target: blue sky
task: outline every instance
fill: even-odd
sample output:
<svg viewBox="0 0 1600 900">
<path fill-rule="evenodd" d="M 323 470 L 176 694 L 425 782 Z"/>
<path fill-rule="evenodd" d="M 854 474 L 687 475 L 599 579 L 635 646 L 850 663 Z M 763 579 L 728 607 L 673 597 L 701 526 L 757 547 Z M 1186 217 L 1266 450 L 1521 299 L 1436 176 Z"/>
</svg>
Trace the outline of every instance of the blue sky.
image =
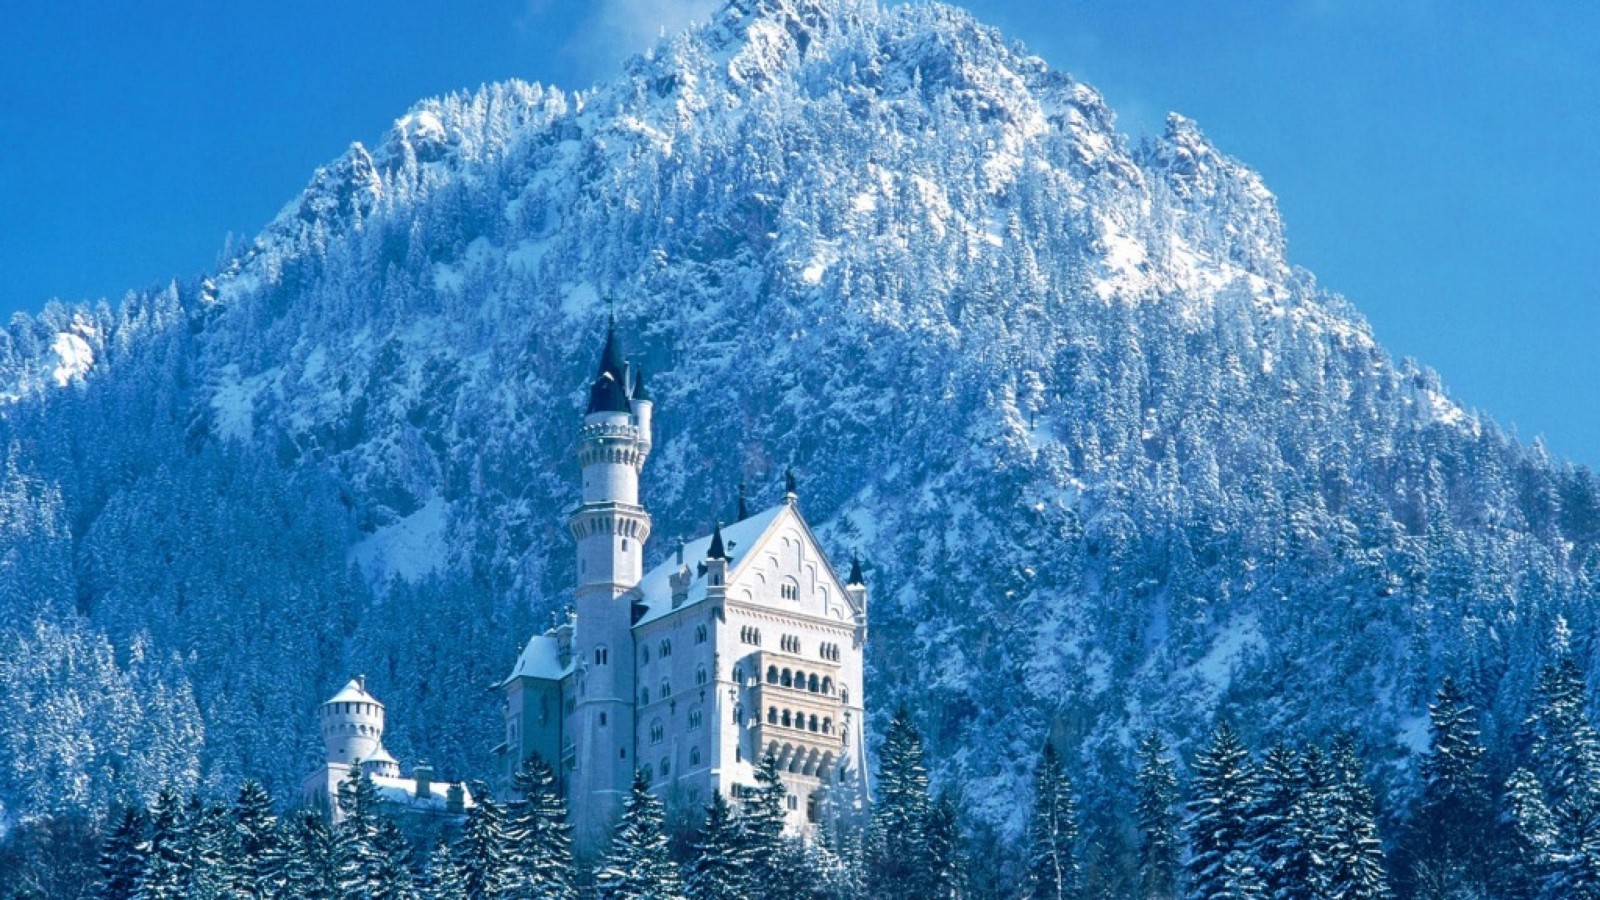
<svg viewBox="0 0 1600 900">
<path fill-rule="evenodd" d="M 1460 401 L 1486 411 L 1527 439 L 1542 434 L 1555 453 L 1600 467 L 1600 38 L 1600 3 L 1519 4 L 1473 0 L 1284 0 L 1220 3 L 1095 0 L 970 0 L 967 7 L 1053 64 L 1100 88 L 1132 133 L 1154 130 L 1169 108 L 1193 117 L 1220 147 L 1263 173 L 1287 219 L 1292 257 L 1364 311 L 1387 348 L 1437 368 Z M 713 8 L 712 0 L 349 0 L 343 3 L 30 3 L 2 0 L 0 40 L 0 311 L 33 310 L 51 298 L 95 298 L 202 272 L 213 263 L 227 235 L 250 236 L 301 188 L 312 170 L 356 140 L 372 141 L 416 99 L 514 76 L 574 88 L 608 76 L 622 57 Z"/>
</svg>

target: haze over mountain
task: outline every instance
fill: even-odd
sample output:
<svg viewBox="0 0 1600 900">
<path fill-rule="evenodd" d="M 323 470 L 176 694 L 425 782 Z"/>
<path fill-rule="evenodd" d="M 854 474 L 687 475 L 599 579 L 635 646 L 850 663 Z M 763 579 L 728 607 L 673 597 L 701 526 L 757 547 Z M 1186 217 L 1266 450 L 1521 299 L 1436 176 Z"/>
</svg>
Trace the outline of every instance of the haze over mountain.
<svg viewBox="0 0 1600 900">
<path fill-rule="evenodd" d="M 656 522 L 651 560 L 731 514 L 741 480 L 759 504 L 777 498 L 786 463 L 800 472 L 802 506 L 838 558 L 860 552 L 871 591 L 868 699 L 878 725 L 902 702 L 923 720 L 937 779 L 958 786 L 978 823 L 1010 835 L 1023 825 L 1015 799 L 1047 734 L 1068 748 L 1093 835 L 1116 836 L 1126 813 L 1133 734 L 1155 726 L 1186 753 L 1224 715 L 1254 744 L 1355 731 L 1380 779 L 1403 792 L 1426 740 L 1426 700 L 1448 672 L 1484 710 L 1491 757 L 1503 769 L 1555 634 L 1593 660 L 1600 491 L 1593 474 L 1519 443 L 1453 403 L 1431 372 L 1391 360 L 1354 309 L 1291 263 L 1272 193 L 1176 114 L 1159 140 L 1130 142 L 1098 95 L 954 8 L 844 0 L 734 0 L 705 27 L 667 39 L 606 86 L 579 95 L 515 81 L 417 104 L 377 147 L 352 146 L 218 273 L 110 307 L 52 306 L 0 333 L 5 474 L 0 493 L 0 803 L 8 820 L 150 794 L 160 782 L 225 787 L 254 775 L 283 797 L 318 755 L 314 705 L 354 671 L 390 706 L 390 750 L 454 776 L 484 776 L 502 725 L 490 685 L 566 601 L 574 567 L 561 513 L 576 494 L 572 444 L 609 297 L 635 360 L 649 371 L 658 432 L 642 490 Z"/>
</svg>

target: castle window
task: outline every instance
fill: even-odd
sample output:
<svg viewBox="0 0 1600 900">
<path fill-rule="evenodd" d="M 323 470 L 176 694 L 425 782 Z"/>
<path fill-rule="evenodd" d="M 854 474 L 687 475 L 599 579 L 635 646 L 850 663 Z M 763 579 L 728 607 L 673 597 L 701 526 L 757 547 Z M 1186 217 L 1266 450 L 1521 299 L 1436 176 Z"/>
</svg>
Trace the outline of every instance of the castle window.
<svg viewBox="0 0 1600 900">
<path fill-rule="evenodd" d="M 621 541 L 621 550 L 625 552 L 629 550 L 629 543 L 627 538 L 623 538 Z"/>
<path fill-rule="evenodd" d="M 619 759 L 627 759 L 627 754 L 626 747 L 620 747 L 619 750 Z"/>
<path fill-rule="evenodd" d="M 608 648 L 602 646 L 595 649 L 595 664 L 598 666 L 603 666 L 608 664 L 609 657 Z"/>
<path fill-rule="evenodd" d="M 690 749 L 689 758 L 689 762 L 691 766 L 698 766 L 701 762 L 701 755 L 699 747 L 695 747 Z"/>
<path fill-rule="evenodd" d="M 831 677 L 825 677 L 822 679 L 821 688 L 821 693 L 828 695 L 832 695 L 833 691 L 833 683 Z"/>
<path fill-rule="evenodd" d="M 646 705 L 650 702 L 649 697 L 650 697 L 648 689 L 647 687 L 640 690 L 640 706 Z"/>
<path fill-rule="evenodd" d="M 780 587 L 780 594 L 783 599 L 790 600 L 798 600 L 798 585 L 792 582 L 785 582 Z"/>
<path fill-rule="evenodd" d="M 781 715 L 781 724 L 785 727 L 792 727 L 793 721 L 790 711 L 784 710 Z"/>
<path fill-rule="evenodd" d="M 778 714 L 775 707 L 769 708 L 767 720 L 769 724 L 776 724 L 778 721 Z"/>
<path fill-rule="evenodd" d="M 660 645 L 659 654 L 661 658 L 671 657 L 672 647 L 670 640 L 663 640 Z"/>
<path fill-rule="evenodd" d="M 697 730 L 702 726 L 703 716 L 702 712 L 698 707 L 690 711 L 687 716 L 689 730 Z"/>
<path fill-rule="evenodd" d="M 768 684 L 777 684 L 779 680 L 778 668 L 775 666 L 769 666 L 766 679 Z"/>
<path fill-rule="evenodd" d="M 807 729 L 812 732 L 817 732 L 819 725 L 818 718 L 814 713 L 808 718 Z"/>
<path fill-rule="evenodd" d="M 662 778 L 669 777 L 671 769 L 670 760 L 664 757 L 660 762 L 660 767 Z"/>
<path fill-rule="evenodd" d="M 792 811 L 798 809 L 798 800 L 796 796 L 791 794 L 786 797 L 787 808 Z"/>
<path fill-rule="evenodd" d="M 847 687 L 841 687 L 840 692 L 841 699 L 843 703 L 848 705 L 850 701 L 848 689 Z"/>
<path fill-rule="evenodd" d="M 705 624 L 700 624 L 696 626 L 695 637 L 696 644 L 706 643 L 708 637 L 708 630 Z"/>
<path fill-rule="evenodd" d="M 808 822 L 815 823 L 819 820 L 819 806 L 817 797 L 814 793 L 813 795 L 808 796 L 806 807 L 806 816 Z"/>
<path fill-rule="evenodd" d="M 606 712 L 601 712 L 599 715 L 599 725 L 604 728 L 608 723 L 608 718 Z"/>
<path fill-rule="evenodd" d="M 782 687 L 793 687 L 793 676 L 791 670 L 787 669 L 784 669 L 781 674 L 780 683 Z"/>
<path fill-rule="evenodd" d="M 759 646 L 761 643 L 761 637 L 759 629 L 750 626 L 746 626 L 741 629 L 741 641 L 744 643 Z"/>
<path fill-rule="evenodd" d="M 647 664 L 650 660 L 650 652 L 648 646 L 643 646 L 641 649 L 641 662 Z"/>
<path fill-rule="evenodd" d="M 697 667 L 695 679 L 697 685 L 705 685 L 708 679 L 707 672 L 704 665 Z"/>
<path fill-rule="evenodd" d="M 823 734 L 831 735 L 833 732 L 833 726 L 831 718 L 823 718 L 822 723 L 821 730 Z"/>
<path fill-rule="evenodd" d="M 651 743 L 656 744 L 661 743 L 664 739 L 664 727 L 661 721 L 657 719 L 650 725 L 649 735 Z"/>
<path fill-rule="evenodd" d="M 808 676 L 807 687 L 808 691 L 814 693 L 819 692 L 820 686 L 818 677 L 814 672 Z"/>
<path fill-rule="evenodd" d="M 664 699 L 670 696 L 672 692 L 671 690 L 670 683 L 667 679 L 663 679 L 660 684 L 659 696 Z"/>
<path fill-rule="evenodd" d="M 646 764 L 643 768 L 642 772 L 643 778 L 646 783 L 649 783 L 653 781 L 653 771 L 650 765 Z"/>
<path fill-rule="evenodd" d="M 735 665 L 732 671 L 732 677 L 735 683 L 742 683 L 743 679 L 743 673 L 742 666 L 738 665 Z"/>
</svg>

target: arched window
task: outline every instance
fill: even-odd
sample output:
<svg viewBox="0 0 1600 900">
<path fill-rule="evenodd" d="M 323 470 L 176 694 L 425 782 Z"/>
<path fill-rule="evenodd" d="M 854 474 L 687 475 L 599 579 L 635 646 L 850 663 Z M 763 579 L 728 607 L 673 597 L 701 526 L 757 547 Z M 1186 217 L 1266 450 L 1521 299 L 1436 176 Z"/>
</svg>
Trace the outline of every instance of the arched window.
<svg viewBox="0 0 1600 900">
<path fill-rule="evenodd" d="M 608 665 L 609 654 L 607 647 L 600 646 L 595 648 L 595 664 L 598 666 Z"/>
<path fill-rule="evenodd" d="M 833 726 L 831 717 L 822 719 L 822 733 L 830 735 L 833 733 Z"/>
<path fill-rule="evenodd" d="M 700 624 L 696 626 L 695 635 L 695 640 L 696 644 L 705 643 L 708 638 L 708 630 L 706 624 Z"/>
<path fill-rule="evenodd" d="M 694 747 L 690 749 L 689 756 L 689 764 L 692 766 L 699 766 L 701 763 L 701 755 L 699 747 Z"/>
<path fill-rule="evenodd" d="M 737 684 L 742 684 L 743 680 L 743 671 L 741 665 L 734 665 L 732 672 L 733 681 Z"/>
<path fill-rule="evenodd" d="M 648 645 L 640 647 L 641 663 L 649 663 L 650 659 L 650 651 Z"/>
<path fill-rule="evenodd" d="M 650 701 L 650 695 L 647 687 L 640 690 L 640 706 L 647 705 Z"/>
<path fill-rule="evenodd" d="M 791 727 L 793 723 L 791 713 L 789 710 L 784 710 L 781 715 L 781 724 L 785 727 Z"/>
<path fill-rule="evenodd" d="M 660 682 L 659 696 L 664 700 L 672 694 L 669 680 L 664 678 Z"/>
<path fill-rule="evenodd" d="M 850 701 L 848 688 L 841 686 L 840 693 L 842 703 L 848 705 Z"/>
<path fill-rule="evenodd" d="M 659 653 L 660 658 L 666 658 L 671 656 L 672 649 L 671 640 L 663 639 L 660 644 Z"/>
<path fill-rule="evenodd" d="M 808 718 L 807 729 L 812 732 L 817 732 L 819 727 L 818 717 L 814 714 L 813 714 Z"/>
<path fill-rule="evenodd" d="M 784 687 L 793 687 L 793 678 L 791 670 L 787 669 L 784 669 L 781 674 L 780 684 Z"/>
<path fill-rule="evenodd" d="M 807 688 L 809 692 L 816 693 L 820 691 L 820 684 L 818 676 L 814 673 L 813 673 L 808 676 Z"/>
<path fill-rule="evenodd" d="M 768 684 L 777 684 L 779 680 L 778 668 L 774 665 L 768 667 L 766 679 Z"/>
<path fill-rule="evenodd" d="M 650 740 L 652 744 L 657 744 L 662 742 L 664 738 L 664 726 L 660 719 L 652 721 L 649 731 Z"/>
<path fill-rule="evenodd" d="M 687 717 L 688 727 L 690 731 L 699 729 L 702 725 L 703 717 L 702 710 L 697 706 L 689 711 Z"/>
<path fill-rule="evenodd" d="M 699 665 L 696 670 L 695 680 L 697 685 L 703 685 L 707 683 L 708 677 L 706 668 L 702 665 Z"/>
<path fill-rule="evenodd" d="M 664 756 L 660 762 L 660 771 L 663 778 L 670 776 L 671 767 L 670 760 Z"/>
<path fill-rule="evenodd" d="M 833 695 L 833 683 L 831 677 L 827 677 L 825 676 L 822 681 L 821 688 L 821 693 L 828 695 Z"/>
<path fill-rule="evenodd" d="M 776 724 L 778 721 L 778 714 L 775 707 L 769 707 L 767 720 L 769 724 Z"/>
</svg>

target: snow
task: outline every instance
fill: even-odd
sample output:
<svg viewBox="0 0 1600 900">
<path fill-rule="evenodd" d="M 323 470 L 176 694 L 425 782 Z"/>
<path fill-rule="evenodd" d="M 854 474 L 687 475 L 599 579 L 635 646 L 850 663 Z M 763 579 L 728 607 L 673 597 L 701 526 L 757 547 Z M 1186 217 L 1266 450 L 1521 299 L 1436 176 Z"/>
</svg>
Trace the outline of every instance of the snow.
<svg viewBox="0 0 1600 900">
<path fill-rule="evenodd" d="M 588 314 L 599 305 L 601 299 L 597 290 L 592 283 L 585 281 L 568 288 L 563 295 L 561 306 L 562 313 L 571 318 L 580 318 Z"/>
<path fill-rule="evenodd" d="M 560 658 L 560 643 L 555 636 L 547 634 L 533 636 L 525 646 L 505 683 L 520 677 L 524 677 L 548 680 L 560 680 L 573 671 L 573 662 L 569 659 L 566 665 L 562 665 Z"/>
<path fill-rule="evenodd" d="M 355 545 L 350 552 L 350 559 L 372 581 L 382 581 L 392 577 L 407 581 L 414 581 L 444 566 L 444 551 L 449 546 L 446 537 L 449 506 L 443 499 L 435 497 L 409 515 L 387 526 L 378 529 Z"/>
<path fill-rule="evenodd" d="M 53 371 L 53 376 L 58 386 L 65 387 L 75 379 L 80 379 L 87 373 L 94 363 L 94 353 L 89 344 L 77 334 L 63 331 L 57 334 L 51 348 L 59 360 Z"/>
<path fill-rule="evenodd" d="M 826 272 L 838 260 L 838 252 L 837 245 L 831 242 L 819 242 L 810 261 L 803 270 L 801 274 L 802 279 L 806 284 L 813 285 L 820 283 Z"/>
<path fill-rule="evenodd" d="M 780 517 L 790 509 L 787 503 L 781 503 L 722 528 L 723 539 L 731 560 L 728 576 L 729 584 L 734 581 L 741 566 L 762 538 Z M 667 560 L 658 565 L 643 577 L 637 587 L 642 601 L 649 608 L 635 625 L 643 625 L 673 611 L 670 578 L 680 567 L 675 549 Z M 706 577 L 698 572 L 698 564 L 704 561 L 710 545 L 711 535 L 706 535 L 684 544 L 683 565 L 687 565 L 694 576 L 686 599 L 677 609 L 694 605 L 706 597 Z"/>
<path fill-rule="evenodd" d="M 1209 651 L 1194 665 L 1194 671 L 1218 694 L 1225 692 L 1230 685 L 1239 665 L 1251 651 L 1265 648 L 1265 642 L 1257 622 L 1252 618 L 1245 618 L 1224 629 L 1213 641 Z"/>
</svg>

